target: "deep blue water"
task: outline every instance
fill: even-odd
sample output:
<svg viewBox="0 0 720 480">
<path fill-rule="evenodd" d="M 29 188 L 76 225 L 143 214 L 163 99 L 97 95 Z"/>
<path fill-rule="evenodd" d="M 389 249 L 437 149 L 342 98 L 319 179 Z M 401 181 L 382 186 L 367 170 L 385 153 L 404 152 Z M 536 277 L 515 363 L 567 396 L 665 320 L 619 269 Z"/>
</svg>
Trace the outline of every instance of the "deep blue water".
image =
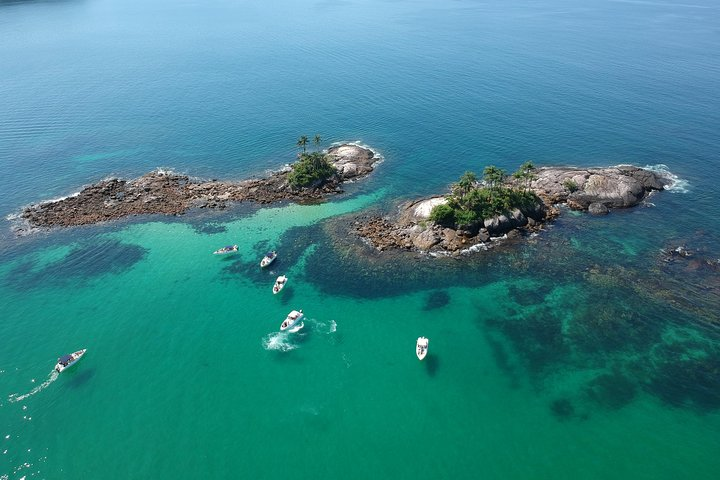
<svg viewBox="0 0 720 480">
<path fill-rule="evenodd" d="M 6 220 L 0 231 L 0 317 L 0 434 L 0 480 L 37 472 L 41 478 L 189 478 L 198 476 L 288 478 L 288 466 L 274 463 L 278 441 L 323 448 L 297 460 L 293 478 L 410 478 L 409 465 L 421 461 L 427 469 L 419 478 L 536 478 L 714 478 L 718 470 L 718 364 L 718 273 L 704 264 L 658 266 L 659 249 L 686 243 L 703 261 L 720 258 L 717 172 L 720 162 L 720 7 L 715 1 L 513 0 L 226 1 L 110 0 L 0 1 L 0 214 L 11 217 L 24 205 L 77 192 L 84 185 L 109 176 L 134 177 L 161 166 L 202 178 L 244 179 L 292 161 L 298 136 L 321 134 L 325 143 L 355 140 L 376 148 L 386 159 L 372 177 L 349 188 L 350 194 L 323 206 L 265 210 L 251 217 L 239 213 L 161 223 L 126 222 L 16 238 Z M 398 201 L 442 191 L 465 171 L 493 164 L 510 171 L 528 159 L 539 165 L 663 165 L 681 180 L 673 190 L 653 195 L 649 205 L 599 218 L 566 214 L 536 244 L 458 265 L 420 260 L 419 267 L 387 268 L 354 263 L 324 228 L 337 215 L 375 207 L 390 212 Z M 297 300 L 324 311 L 296 357 L 276 356 L 265 325 L 237 332 L 237 311 L 262 319 L 266 304 L 254 300 L 268 280 L 254 269 L 255 255 L 276 243 L 282 247 L 293 284 L 271 323 Z M 28 398 L 27 412 L 5 398 L 34 388 L 29 379 L 42 379 L 56 355 L 83 343 L 96 351 L 76 372 Z M 421 376 L 394 349 L 398 342 L 414 342 L 417 315 L 438 353 Z M 223 232 L 243 242 L 240 259 L 209 265 L 196 254 L 226 244 Z M 188 381 L 178 381 L 188 364 L 171 360 L 186 351 L 210 358 Z M 274 416 L 286 388 L 298 396 L 297 415 Z M 156 380 L 155 388 L 116 368 L 124 360 Z M 63 435 L 75 442 L 90 436 L 95 443 L 77 452 L 62 443 Z M 131 445 L 118 453 L 110 430 L 125 435 Z M 80 402 L 74 417 L 57 416 L 54 406 L 70 407 Z M 178 450 L 165 441 L 168 425 L 176 425 Z M 154 355 L 141 368 L 131 360 L 149 351 Z M 368 311 L 345 323 L 343 314 Z M 325 327 L 337 319 L 337 338 Z M 417 435 L 430 439 L 414 451 Z M 367 469 L 349 469 L 361 457 Z M 129 387 L 140 393 L 117 399 Z M 114 254 L 96 255 L 97 244 Z M 243 374 L 230 368 L 239 357 Z M 416 392 L 427 381 L 434 389 Z"/>
</svg>

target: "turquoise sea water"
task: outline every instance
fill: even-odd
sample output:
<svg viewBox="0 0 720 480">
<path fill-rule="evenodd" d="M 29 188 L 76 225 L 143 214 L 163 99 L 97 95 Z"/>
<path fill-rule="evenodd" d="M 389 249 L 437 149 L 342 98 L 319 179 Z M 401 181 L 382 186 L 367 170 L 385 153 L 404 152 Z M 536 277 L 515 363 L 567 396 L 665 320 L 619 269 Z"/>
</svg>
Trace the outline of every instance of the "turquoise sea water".
<svg viewBox="0 0 720 480">
<path fill-rule="evenodd" d="M 720 298 L 718 190 L 713 177 L 720 163 L 720 67 L 719 6 L 713 1 L 392 1 L 150 2 L 107 0 L 10 1 L 0 1 L 0 210 L 6 217 L 0 240 L 0 479 L 43 478 L 649 478 L 717 478 L 720 468 Z M 355 215 L 392 211 L 398 201 L 440 191 L 466 170 L 494 164 L 511 171 L 528 158 L 539 164 L 666 166 L 680 181 L 639 207 L 598 218 L 567 212 L 539 237 L 460 260 L 371 253 L 346 232 Z M 109 175 L 132 177 L 161 166 L 202 178 L 240 179 L 260 175 L 293 159 L 296 137 L 318 133 L 330 142 L 361 141 L 385 157 L 374 175 L 321 205 L 240 206 L 225 212 L 193 212 L 177 218 L 149 217 L 16 238 L 11 220 L 23 205 L 66 195 Z M 88 347 L 86 358 L 59 377 L 50 373 L 58 355 Z M 291 335 L 277 331 L 287 312 L 301 307 L 307 315 L 303 329 Z M 665 262 L 659 250 L 682 245 L 694 251 L 693 258 Z M 420 364 L 412 350 L 420 334 L 430 338 L 429 357 Z M 268 272 L 257 267 L 263 253 L 273 247 L 281 254 Z M 209 253 L 230 242 L 241 245 L 237 254 L 220 258 Z M 279 273 L 290 277 L 284 292 L 273 297 L 270 287 Z"/>
</svg>

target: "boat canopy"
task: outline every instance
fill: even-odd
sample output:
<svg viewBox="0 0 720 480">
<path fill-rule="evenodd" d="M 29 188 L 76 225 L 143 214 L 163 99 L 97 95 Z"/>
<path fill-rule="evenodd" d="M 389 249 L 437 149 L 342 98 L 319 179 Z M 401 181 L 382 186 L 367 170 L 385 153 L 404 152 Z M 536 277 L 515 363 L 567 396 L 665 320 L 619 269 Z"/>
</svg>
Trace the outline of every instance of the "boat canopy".
<svg viewBox="0 0 720 480">
<path fill-rule="evenodd" d="M 271 257 L 275 255 L 275 252 L 274 251 L 270 251 L 265 254 L 266 257 Z"/>
<path fill-rule="evenodd" d="M 58 359 L 58 363 L 59 363 L 65 366 L 66 365 L 73 359 L 72 355 L 64 355 Z"/>
</svg>

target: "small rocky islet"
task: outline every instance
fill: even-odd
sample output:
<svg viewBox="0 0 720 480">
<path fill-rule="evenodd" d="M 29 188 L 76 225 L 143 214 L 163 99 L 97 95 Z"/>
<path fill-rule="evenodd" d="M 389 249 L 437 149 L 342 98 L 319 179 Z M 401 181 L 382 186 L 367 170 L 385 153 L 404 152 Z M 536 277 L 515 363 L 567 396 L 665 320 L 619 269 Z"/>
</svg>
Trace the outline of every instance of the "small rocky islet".
<svg viewBox="0 0 720 480">
<path fill-rule="evenodd" d="M 535 196 L 535 200 L 518 207 L 512 207 L 502 214 L 488 216 L 461 228 L 444 226 L 430 220 L 434 207 L 448 203 L 448 195 L 436 196 L 406 202 L 400 205 L 396 214 L 391 216 L 374 216 L 358 218 L 353 223 L 353 232 L 379 251 L 395 249 L 429 253 L 458 254 L 491 248 L 494 239 L 519 236 L 541 230 L 544 223 L 553 219 L 560 214 L 559 206 L 565 205 L 571 209 L 585 211 L 597 215 L 608 214 L 610 209 L 633 207 L 645 199 L 651 192 L 665 189 L 671 182 L 667 179 L 649 170 L 631 166 L 618 166 L 605 168 L 547 167 L 534 169 L 533 178 L 524 188 Z M 505 181 L 510 186 L 518 182 L 511 178 Z"/>
<path fill-rule="evenodd" d="M 180 215 L 192 208 L 224 209 L 232 202 L 249 201 L 264 205 L 282 201 L 317 201 L 342 191 L 341 187 L 344 182 L 362 178 L 372 172 L 376 163 L 381 159 L 370 149 L 352 144 L 345 144 L 329 148 L 326 157 L 335 169 L 335 174 L 322 182 L 302 188 L 294 187 L 288 178 L 293 169 L 288 166 L 264 178 L 234 182 L 213 180 L 205 181 L 194 180 L 188 176 L 160 171 L 153 171 L 133 180 L 107 179 L 83 188 L 79 193 L 56 201 L 44 202 L 26 207 L 19 216 L 26 225 L 16 226 L 16 233 L 21 234 L 27 229 L 40 228 L 67 227 L 94 224 L 134 215 L 164 214 L 169 215 Z"/>
</svg>

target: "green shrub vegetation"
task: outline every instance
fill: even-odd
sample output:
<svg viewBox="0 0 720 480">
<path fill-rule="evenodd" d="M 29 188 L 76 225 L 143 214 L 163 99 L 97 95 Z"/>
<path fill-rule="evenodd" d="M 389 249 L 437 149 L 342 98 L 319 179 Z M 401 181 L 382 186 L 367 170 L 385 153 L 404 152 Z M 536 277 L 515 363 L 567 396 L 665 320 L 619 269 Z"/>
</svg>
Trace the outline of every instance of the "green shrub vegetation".
<svg viewBox="0 0 720 480">
<path fill-rule="evenodd" d="M 530 162 L 526 162 L 512 176 L 512 181 L 508 183 L 508 177 L 504 171 L 494 166 L 489 166 L 484 169 L 481 183 L 474 172 L 465 172 L 451 188 L 451 193 L 446 196 L 447 203 L 435 206 L 432 210 L 429 219 L 440 225 L 455 228 L 467 228 L 477 224 L 484 219 L 506 213 L 516 208 L 522 209 L 537 204 L 540 200 L 535 193 L 530 190 L 530 184 L 536 178 L 534 165 Z"/>
<path fill-rule="evenodd" d="M 288 175 L 288 181 L 290 185 L 296 188 L 310 186 L 314 184 L 319 184 L 336 174 L 337 170 L 332 164 L 328 157 L 320 151 L 320 147 L 321 139 L 320 135 L 315 135 L 312 142 L 317 146 L 317 151 L 309 153 L 305 150 L 308 142 L 308 137 L 304 135 L 298 138 L 296 145 L 303 150 L 299 155 L 299 160 L 292 165 L 292 170 Z"/>
<path fill-rule="evenodd" d="M 455 211 L 452 207 L 447 204 L 439 204 L 434 207 L 431 211 L 429 218 L 432 221 L 440 225 L 449 227 L 455 225 L 456 219 L 455 215 Z"/>
<path fill-rule="evenodd" d="M 571 179 L 567 179 L 563 182 L 563 186 L 571 193 L 572 193 L 578 190 L 579 188 L 578 184 L 573 180 Z"/>
<path fill-rule="evenodd" d="M 336 173 L 336 169 L 328 159 L 326 155 L 320 152 L 313 152 L 311 153 L 301 153 L 298 161 L 292 165 L 292 171 L 288 175 L 288 182 L 294 187 L 306 187 L 327 180 Z"/>
</svg>

